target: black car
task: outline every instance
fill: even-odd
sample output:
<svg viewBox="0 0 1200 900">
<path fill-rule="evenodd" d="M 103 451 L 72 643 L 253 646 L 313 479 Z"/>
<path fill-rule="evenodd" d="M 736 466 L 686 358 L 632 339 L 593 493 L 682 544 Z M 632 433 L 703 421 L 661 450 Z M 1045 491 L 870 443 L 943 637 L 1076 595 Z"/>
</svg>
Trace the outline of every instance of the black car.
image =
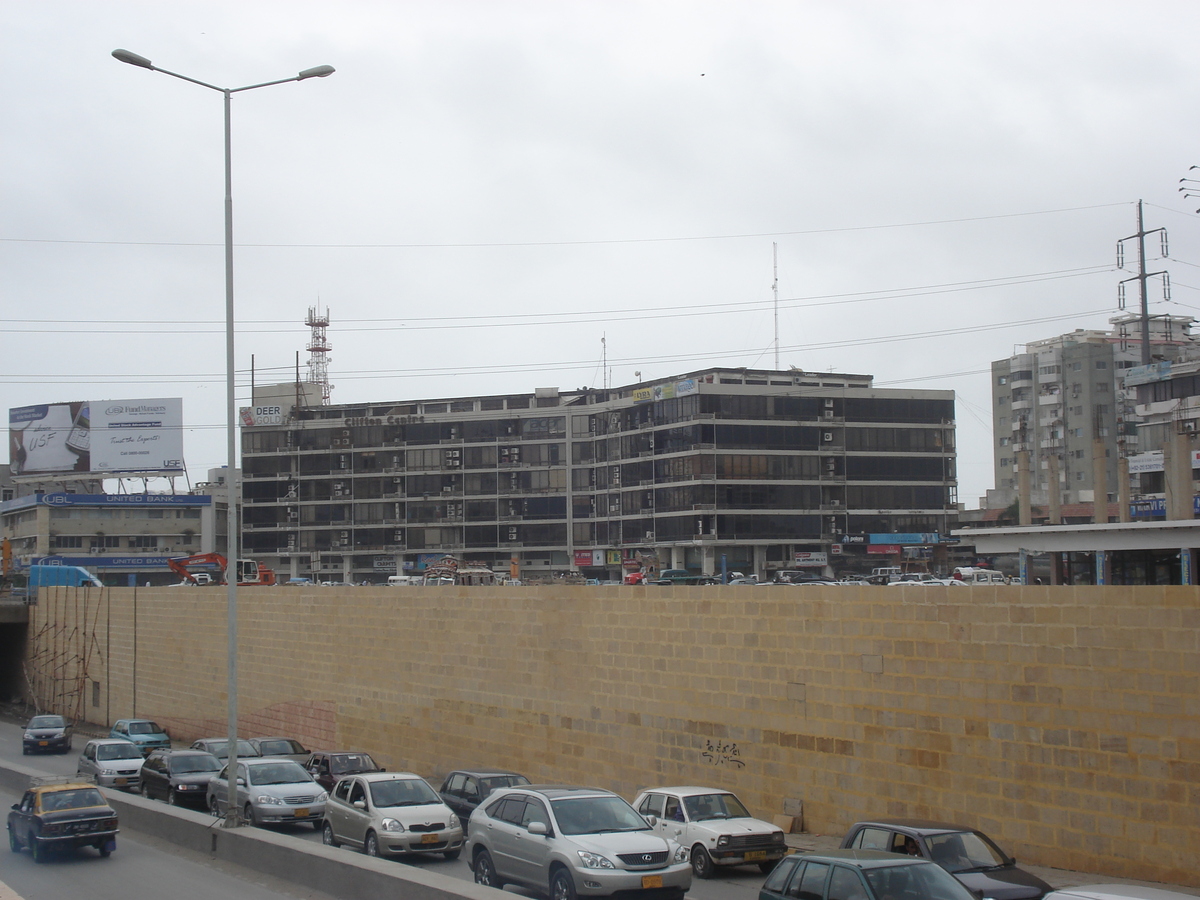
<svg viewBox="0 0 1200 900">
<path fill-rule="evenodd" d="M 1052 889 L 1046 882 L 1016 866 L 1016 860 L 1006 854 L 984 833 L 964 826 L 932 821 L 912 819 L 880 819 L 873 821 L 859 822 L 852 826 L 842 841 L 842 847 L 880 850 L 892 853 L 918 856 L 938 864 L 971 891 L 990 900 L 1039 900 Z"/>
<path fill-rule="evenodd" d="M 378 766 L 368 754 L 361 752 L 336 752 L 314 751 L 305 767 L 315 780 L 328 792 L 332 792 L 334 786 L 339 779 L 348 775 L 385 771 L 382 767 Z"/>
<path fill-rule="evenodd" d="M 780 860 L 759 890 L 758 900 L 903 900 L 908 897 L 926 900 L 978 900 L 940 866 L 924 860 L 880 851 L 843 849 L 819 853 L 790 855 Z"/>
<path fill-rule="evenodd" d="M 207 789 L 209 780 L 220 771 L 222 764 L 212 753 L 194 750 L 155 750 L 147 757 L 140 770 L 140 791 L 143 797 L 162 799 L 171 805 L 184 805 L 205 807 L 207 802 Z"/>
<path fill-rule="evenodd" d="M 27 847 L 36 863 L 44 862 L 50 852 L 88 846 L 94 847 L 102 857 L 107 857 L 115 849 L 118 830 L 118 817 L 96 786 L 70 777 L 51 776 L 34 779 L 19 803 L 13 805 L 6 821 L 13 853 Z"/>
<path fill-rule="evenodd" d="M 22 740 L 23 754 L 27 755 L 34 752 L 57 752 L 66 753 L 72 749 L 73 724 L 60 715 L 39 715 L 33 717 L 25 727 Z"/>
<path fill-rule="evenodd" d="M 523 775 L 502 769 L 478 768 L 466 770 L 456 770 L 447 775 L 439 792 L 443 800 L 458 816 L 466 834 L 470 816 L 477 806 L 493 791 L 497 789 L 530 784 L 529 779 Z"/>
</svg>

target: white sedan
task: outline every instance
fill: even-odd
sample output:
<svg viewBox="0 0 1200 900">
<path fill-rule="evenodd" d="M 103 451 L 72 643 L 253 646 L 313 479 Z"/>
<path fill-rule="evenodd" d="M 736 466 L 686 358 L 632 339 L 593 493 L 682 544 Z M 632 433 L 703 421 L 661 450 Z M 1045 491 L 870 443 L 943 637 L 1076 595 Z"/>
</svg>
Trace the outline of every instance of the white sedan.
<svg viewBox="0 0 1200 900">
<path fill-rule="evenodd" d="M 730 792 L 708 787 L 687 786 L 648 789 L 639 794 L 632 805 L 651 823 L 655 833 L 689 848 L 694 875 L 701 879 L 711 877 L 715 866 L 757 864 L 762 872 L 769 872 L 788 851 L 783 831 L 773 824 L 752 817 L 740 800 Z"/>
</svg>

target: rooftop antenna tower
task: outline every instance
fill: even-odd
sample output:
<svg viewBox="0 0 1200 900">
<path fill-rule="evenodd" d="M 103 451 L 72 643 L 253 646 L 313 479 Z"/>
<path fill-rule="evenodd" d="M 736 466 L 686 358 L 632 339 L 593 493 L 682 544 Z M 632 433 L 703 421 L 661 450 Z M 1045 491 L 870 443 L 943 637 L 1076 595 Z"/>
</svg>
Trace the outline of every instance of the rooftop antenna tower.
<svg viewBox="0 0 1200 900">
<path fill-rule="evenodd" d="M 326 332 L 330 322 L 328 309 L 322 314 L 318 306 L 309 308 L 305 323 L 311 330 L 311 337 L 307 347 L 310 356 L 307 362 L 308 372 L 306 382 L 320 386 L 322 401 L 322 405 L 329 405 L 332 387 L 328 378 L 328 353 L 331 349 Z"/>
</svg>

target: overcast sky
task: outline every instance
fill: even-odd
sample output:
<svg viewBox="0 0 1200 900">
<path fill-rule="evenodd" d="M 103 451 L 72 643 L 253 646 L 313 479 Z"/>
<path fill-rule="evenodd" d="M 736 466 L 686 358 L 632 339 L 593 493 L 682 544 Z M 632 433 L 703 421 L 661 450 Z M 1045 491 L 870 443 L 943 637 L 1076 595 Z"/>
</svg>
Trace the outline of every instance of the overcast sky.
<svg viewBox="0 0 1200 900">
<path fill-rule="evenodd" d="M 613 2 L 284 2 L 40 1 L 0 5 L 5 90 L 0 105 L 0 278 L 5 316 L 0 409 L 54 401 L 183 397 L 186 459 L 192 482 L 225 462 L 222 96 L 218 93 L 112 59 L 124 47 L 169 70 L 227 88 L 270 81 L 327 63 L 337 74 L 234 95 L 233 140 L 239 402 L 248 403 L 251 356 L 259 383 L 290 380 L 309 336 L 303 318 L 313 304 L 330 310 L 332 402 L 345 403 L 626 384 L 715 366 L 774 366 L 772 243 L 778 243 L 779 366 L 874 375 L 877 385 L 956 391 L 961 500 L 971 507 L 992 483 L 989 364 L 1028 342 L 1080 328 L 1104 328 L 1117 309 L 1116 241 L 1136 231 L 1136 200 L 1145 199 L 1147 228 L 1168 227 L 1170 239 L 1171 302 L 1152 285 L 1152 311 L 1194 315 L 1200 310 L 1200 200 L 1184 199 L 1176 187 L 1200 157 L 1200 3 Z"/>
</svg>

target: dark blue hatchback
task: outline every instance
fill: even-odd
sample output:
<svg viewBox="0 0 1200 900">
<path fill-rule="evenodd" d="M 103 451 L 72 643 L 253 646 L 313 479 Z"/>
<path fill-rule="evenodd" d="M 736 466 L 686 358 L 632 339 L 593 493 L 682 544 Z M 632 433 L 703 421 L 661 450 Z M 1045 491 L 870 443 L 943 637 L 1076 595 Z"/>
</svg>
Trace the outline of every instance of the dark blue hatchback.
<svg viewBox="0 0 1200 900">
<path fill-rule="evenodd" d="M 759 891 L 759 900 L 979 900 L 939 866 L 924 860 L 885 852 L 865 850 L 836 850 L 819 854 L 795 854 L 782 859 L 768 877 Z"/>
</svg>

